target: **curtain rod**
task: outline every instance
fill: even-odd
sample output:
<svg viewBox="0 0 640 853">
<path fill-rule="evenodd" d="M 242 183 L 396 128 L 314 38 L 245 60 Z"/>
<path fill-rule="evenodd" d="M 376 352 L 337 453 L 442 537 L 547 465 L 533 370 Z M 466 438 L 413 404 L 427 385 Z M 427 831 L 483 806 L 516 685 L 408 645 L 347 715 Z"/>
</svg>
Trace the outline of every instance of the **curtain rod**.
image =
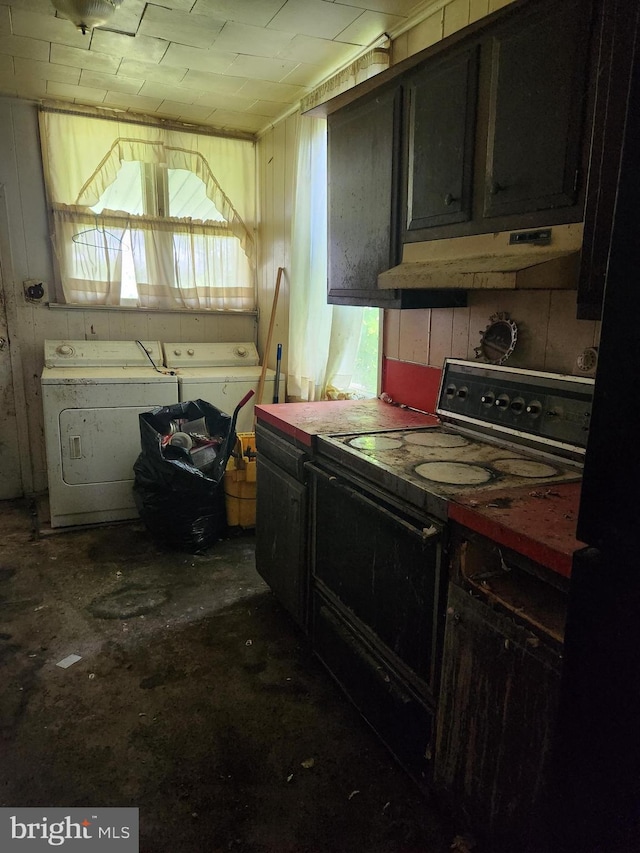
<svg viewBox="0 0 640 853">
<path fill-rule="evenodd" d="M 39 105 L 39 110 L 43 112 L 63 114 L 81 117 L 90 117 L 103 120 L 117 121 L 137 125 L 158 127 L 167 129 L 218 137 L 236 139 L 243 141 L 256 142 L 255 134 L 243 132 L 230 132 L 207 126 L 180 123 L 174 120 L 167 120 L 145 115 L 135 115 L 90 107 L 83 109 L 77 104 L 73 109 L 58 103 L 44 102 Z"/>
</svg>

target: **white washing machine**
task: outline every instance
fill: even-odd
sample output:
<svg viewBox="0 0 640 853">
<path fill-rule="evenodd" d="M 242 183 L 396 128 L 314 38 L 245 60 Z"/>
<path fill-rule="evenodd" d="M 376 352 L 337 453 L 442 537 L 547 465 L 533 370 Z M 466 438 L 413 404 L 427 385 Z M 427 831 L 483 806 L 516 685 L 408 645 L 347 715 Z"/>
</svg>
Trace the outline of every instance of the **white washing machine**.
<svg viewBox="0 0 640 853">
<path fill-rule="evenodd" d="M 41 379 L 44 414 L 51 526 L 60 527 L 134 518 L 138 516 L 133 497 L 133 465 L 140 451 L 139 414 L 155 407 L 178 402 L 177 379 L 163 368 L 160 342 L 45 340 L 45 364 Z"/>
<path fill-rule="evenodd" d="M 165 365 L 177 371 L 180 401 L 201 399 L 230 415 L 247 392 L 252 389 L 257 394 L 261 370 L 257 349 L 253 343 L 246 342 L 208 343 L 191 343 L 176 342 L 163 344 Z M 254 432 L 254 409 L 255 399 L 251 399 L 240 411 L 236 426 L 236 432 Z M 272 403 L 274 394 L 275 370 L 266 369 L 262 398 L 262 403 Z M 280 376 L 278 402 L 285 402 L 285 378 Z"/>
</svg>

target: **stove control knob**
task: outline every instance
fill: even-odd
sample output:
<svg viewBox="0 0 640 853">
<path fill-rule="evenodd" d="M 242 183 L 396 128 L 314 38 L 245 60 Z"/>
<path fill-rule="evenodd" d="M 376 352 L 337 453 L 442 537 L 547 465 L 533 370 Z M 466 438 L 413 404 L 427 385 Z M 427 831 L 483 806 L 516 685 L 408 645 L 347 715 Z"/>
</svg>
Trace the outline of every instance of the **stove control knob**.
<svg viewBox="0 0 640 853">
<path fill-rule="evenodd" d="M 531 401 L 526 407 L 526 412 L 532 417 L 537 417 L 540 415 L 542 407 L 540 402 L 536 401 Z"/>
<path fill-rule="evenodd" d="M 234 351 L 237 356 L 241 358 L 243 358 L 247 357 L 248 353 L 248 352 L 247 348 L 242 346 L 237 346 Z"/>
<path fill-rule="evenodd" d="M 75 351 L 73 347 L 67 344 L 62 344 L 56 348 L 56 352 L 60 355 L 65 356 L 69 356 L 73 355 Z"/>
<path fill-rule="evenodd" d="M 447 398 L 453 398 L 456 394 L 456 386 L 452 384 L 451 384 L 446 387 L 445 393 Z"/>
<path fill-rule="evenodd" d="M 179 349 L 175 349 L 174 351 L 174 355 L 179 356 L 183 355 L 182 354 L 182 351 Z"/>
<path fill-rule="evenodd" d="M 515 398 L 511 403 L 510 408 L 515 414 L 519 414 L 523 412 L 525 408 L 525 401 L 521 398 Z"/>
<path fill-rule="evenodd" d="M 187 350 L 188 357 L 189 356 L 193 356 L 195 351 L 191 348 Z"/>
<path fill-rule="evenodd" d="M 494 394 L 491 392 L 487 392 L 481 396 L 481 402 L 486 406 L 492 406 L 494 402 L 495 398 Z"/>
<path fill-rule="evenodd" d="M 506 394 L 501 394 L 495 401 L 495 407 L 505 410 L 509 407 L 510 399 Z"/>
<path fill-rule="evenodd" d="M 463 387 L 459 389 L 457 393 L 457 397 L 462 400 L 466 399 L 468 395 L 468 389 L 465 387 Z"/>
</svg>

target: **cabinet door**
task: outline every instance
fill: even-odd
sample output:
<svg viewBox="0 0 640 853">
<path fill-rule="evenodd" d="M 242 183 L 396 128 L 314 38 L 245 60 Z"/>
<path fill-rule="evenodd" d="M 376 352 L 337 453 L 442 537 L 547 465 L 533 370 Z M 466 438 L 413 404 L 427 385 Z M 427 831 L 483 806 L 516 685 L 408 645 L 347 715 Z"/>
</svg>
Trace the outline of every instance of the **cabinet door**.
<svg viewBox="0 0 640 853">
<path fill-rule="evenodd" d="M 489 110 L 489 126 L 484 213 L 487 217 L 571 206 L 577 198 L 579 176 L 581 121 L 585 105 L 580 94 L 584 92 L 589 18 L 582 3 L 572 2 L 558 3 L 554 1 L 537 7 L 533 13 L 520 15 L 508 26 L 496 33 L 492 41 L 492 65 Z"/>
<path fill-rule="evenodd" d="M 383 306 L 397 298 L 394 291 L 377 291 L 377 275 L 399 262 L 398 254 L 399 244 L 396 219 L 398 182 L 396 177 L 399 165 L 397 146 L 400 98 L 399 87 L 349 105 L 328 117 L 328 210 L 329 244 L 328 249 L 329 303 Z"/>
<path fill-rule="evenodd" d="M 454 811 L 468 820 L 474 832 L 483 836 L 492 851 L 516 850 L 520 853 L 541 853 L 545 852 L 543 806 L 545 771 L 556 721 L 560 676 L 560 653 L 458 587 L 450 585 L 437 725 L 434 775 L 436 784 L 452 801 Z"/>
<path fill-rule="evenodd" d="M 409 141 L 407 231 L 466 221 L 471 216 L 471 192 L 478 63 L 478 51 L 474 48 L 443 62 L 429 65 L 409 81 L 408 137 Z"/>
<path fill-rule="evenodd" d="M 256 569 L 270 586 L 278 599 L 301 627 L 305 628 L 307 620 L 307 561 L 306 557 L 307 515 L 306 486 L 293 478 L 274 465 L 261 454 L 257 459 L 256 544 Z"/>
</svg>

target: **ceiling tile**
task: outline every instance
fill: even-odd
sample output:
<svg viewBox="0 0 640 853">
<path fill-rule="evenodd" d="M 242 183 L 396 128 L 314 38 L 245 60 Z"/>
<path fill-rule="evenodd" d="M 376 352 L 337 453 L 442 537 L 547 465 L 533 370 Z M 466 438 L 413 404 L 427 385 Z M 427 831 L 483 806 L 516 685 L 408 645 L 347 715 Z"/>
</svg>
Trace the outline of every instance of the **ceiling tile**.
<svg viewBox="0 0 640 853">
<path fill-rule="evenodd" d="M 15 58 L 15 72 L 17 77 L 27 79 L 29 78 L 50 80 L 75 85 L 79 83 L 81 70 L 75 67 Z"/>
<path fill-rule="evenodd" d="M 347 62 L 360 52 L 360 48 L 354 45 L 352 46 L 326 39 L 312 37 L 304 35 L 297 35 L 290 43 L 278 56 L 277 58 L 290 59 L 317 65 L 326 69 L 326 74 L 338 66 Z"/>
<path fill-rule="evenodd" d="M 380 12 L 365 11 L 358 19 L 339 34 L 337 41 L 364 46 L 370 45 L 381 36 L 402 24 L 404 18 Z"/>
<path fill-rule="evenodd" d="M 10 35 L 12 31 L 11 26 L 11 20 L 9 7 L 2 5 L 0 8 L 0 36 L 6 35 Z"/>
<path fill-rule="evenodd" d="M 251 78 L 267 80 L 275 82 L 281 81 L 285 76 L 293 71 L 299 63 L 295 61 L 290 61 L 261 57 L 240 55 L 231 65 L 228 70 L 229 74 Z"/>
<path fill-rule="evenodd" d="M 165 54 L 169 45 L 168 41 L 140 35 L 135 37 L 105 30 L 95 29 L 90 50 L 122 57 L 130 57 L 140 60 L 158 63 Z"/>
<path fill-rule="evenodd" d="M 193 104 L 196 97 L 195 91 L 177 86 L 173 86 L 153 81 L 146 81 L 138 93 L 143 97 L 160 98 L 162 101 L 167 100 L 171 100 L 186 104 Z"/>
<path fill-rule="evenodd" d="M 348 0 L 348 5 L 362 9 L 389 13 L 398 16 L 406 18 L 416 13 L 416 8 L 419 4 L 414 0 Z M 429 3 L 422 3 L 425 8 Z"/>
<path fill-rule="evenodd" d="M 202 15 L 186 14 L 180 11 L 175 11 L 152 5 L 148 5 L 143 16 L 138 33 L 143 35 L 157 37 L 167 41 L 189 46 L 203 48 L 209 48 L 213 43 L 224 25 L 224 21 L 219 21 L 213 18 Z"/>
<path fill-rule="evenodd" d="M 261 27 L 266 26 L 283 6 L 286 0 L 197 0 L 193 8 L 193 13 L 210 15 L 219 19 Z"/>
<path fill-rule="evenodd" d="M 120 58 L 116 56 L 111 56 L 91 50 L 81 50 L 63 45 L 51 44 L 51 61 L 58 64 L 88 69 L 110 73 L 115 73 L 118 69 L 120 62 Z"/>
<path fill-rule="evenodd" d="M 226 71 L 237 55 L 236 53 L 226 53 L 216 50 L 206 50 L 195 48 L 190 48 L 182 45 L 170 44 L 161 64 L 188 68 L 213 73 Z"/>
<path fill-rule="evenodd" d="M 146 4 L 146 0 L 124 0 L 121 6 L 117 7 L 115 14 L 109 22 L 109 29 L 119 33 L 133 35 L 137 32 Z M 101 30 L 95 29 L 94 35 Z"/>
<path fill-rule="evenodd" d="M 329 39 L 333 39 L 361 15 L 361 10 L 356 8 L 323 0 L 289 0 L 267 26 L 271 29 L 276 29 L 294 33 L 305 34 Z"/>
<path fill-rule="evenodd" d="M 218 74 L 210 74 L 200 71 L 188 71 L 181 85 L 191 88 L 195 88 L 204 92 L 220 93 L 229 95 L 238 93 L 247 82 L 247 78 L 240 78 Z"/>
<path fill-rule="evenodd" d="M 293 33 L 281 32 L 243 24 L 227 23 L 216 40 L 215 47 L 219 50 L 268 57 L 274 57 L 287 46 L 293 37 Z"/>
<path fill-rule="evenodd" d="M 83 49 L 89 49 L 90 39 L 85 36 L 67 20 L 20 9 L 13 9 L 11 15 L 13 33 L 16 35 L 41 39 L 45 41 L 60 43 Z"/>
<path fill-rule="evenodd" d="M 54 16 L 56 15 L 56 11 L 49 0 L 10 0 L 9 5 L 13 8 L 17 8 L 24 9 L 47 15 Z"/>
<path fill-rule="evenodd" d="M 195 103 L 202 106 L 208 106 L 210 110 L 215 109 L 232 110 L 238 112 L 247 111 L 256 100 L 250 97 L 241 97 L 237 95 L 230 95 L 220 92 L 215 92 L 207 91 L 200 94 L 196 99 Z M 282 105 L 280 104 L 280 111 L 282 111 Z"/>
<path fill-rule="evenodd" d="M 113 91 L 122 92 L 128 94 L 138 94 L 143 84 L 143 80 L 128 78 L 121 75 L 106 74 L 101 72 L 92 71 L 84 69 L 81 73 L 80 82 L 81 85 L 95 88 L 101 88 L 107 91 Z"/>
<path fill-rule="evenodd" d="M 228 129 L 238 129 L 256 132 L 265 124 L 264 117 L 252 115 L 245 112 L 241 113 L 232 111 L 216 110 L 210 116 L 209 121 L 213 126 Z"/>
<path fill-rule="evenodd" d="M 118 75 L 155 81 L 170 84 L 177 84 L 182 81 L 187 72 L 187 67 L 180 68 L 162 64 L 149 63 L 129 58 L 124 58 L 118 70 Z"/>
<path fill-rule="evenodd" d="M 49 52 L 50 46 L 49 42 L 20 36 L 10 35 L 0 36 L 0 54 L 6 54 L 24 58 L 37 60 L 45 62 L 49 60 Z"/>
<path fill-rule="evenodd" d="M 181 103 L 169 101 L 163 101 L 156 111 L 159 114 L 171 117 L 177 117 L 179 120 L 203 123 L 208 119 L 212 112 L 212 108 L 207 106 L 195 105 L 186 105 Z"/>
<path fill-rule="evenodd" d="M 247 82 L 244 87 L 240 90 L 239 94 L 247 96 L 251 95 L 258 99 L 268 100 L 276 102 L 287 103 L 291 103 L 302 97 L 305 92 L 303 87 L 280 83 L 274 83 L 266 81 L 256 81 L 252 80 Z"/>
<path fill-rule="evenodd" d="M 191 12 L 196 11 L 194 8 L 195 0 L 160 0 L 161 7 L 170 9 L 179 10 L 185 12 Z"/>
<path fill-rule="evenodd" d="M 124 93 L 109 91 L 104 100 L 104 104 L 111 107 L 131 110 L 138 113 L 153 113 L 163 100 L 150 97 L 143 97 L 139 95 L 128 95 Z"/>
<path fill-rule="evenodd" d="M 259 100 L 254 102 L 247 112 L 267 118 L 276 118 L 283 114 L 283 105 L 282 103 Z"/>
<path fill-rule="evenodd" d="M 305 87 L 313 87 L 323 80 L 327 76 L 326 71 L 319 66 L 300 63 L 292 72 L 279 82 L 288 83 Z"/>
<path fill-rule="evenodd" d="M 18 97 L 26 99 L 44 99 L 50 96 L 47 90 L 47 83 L 45 80 L 33 79 L 22 81 L 16 79 L 16 93 Z"/>
<path fill-rule="evenodd" d="M 0 80 L 6 80 L 9 78 L 13 78 L 14 74 L 14 64 L 24 60 L 19 60 L 7 55 L 0 55 Z"/>
<path fill-rule="evenodd" d="M 102 103 L 106 95 L 106 90 L 80 86 L 76 86 L 68 84 L 49 81 L 47 83 L 47 93 L 52 96 L 57 97 L 71 98 L 79 102 L 98 103 Z"/>
</svg>

